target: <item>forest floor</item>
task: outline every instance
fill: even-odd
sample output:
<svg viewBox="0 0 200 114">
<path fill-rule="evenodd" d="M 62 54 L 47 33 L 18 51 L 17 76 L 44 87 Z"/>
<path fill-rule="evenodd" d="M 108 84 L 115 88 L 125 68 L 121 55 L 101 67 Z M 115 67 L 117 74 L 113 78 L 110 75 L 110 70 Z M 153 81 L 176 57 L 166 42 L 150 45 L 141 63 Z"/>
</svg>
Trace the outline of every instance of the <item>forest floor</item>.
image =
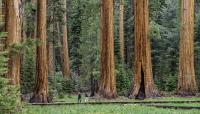
<svg viewBox="0 0 200 114">
<path fill-rule="evenodd" d="M 151 107 L 139 104 L 109 104 L 93 105 L 85 104 L 83 105 L 77 104 L 75 105 L 47 105 L 43 106 L 37 105 L 26 105 L 25 104 L 24 109 L 22 114 L 200 114 L 200 110 L 195 109 L 187 110 L 180 109 L 166 108 L 161 108 Z M 98 99 L 90 99 L 89 102 L 141 102 L 148 101 L 152 102 L 161 101 L 200 101 L 200 97 L 181 98 L 175 97 L 165 97 L 153 99 L 146 99 L 143 101 L 136 100 L 132 99 L 128 99 L 123 97 L 118 98 L 114 100 Z M 174 106 L 183 106 L 196 107 L 200 107 L 200 103 L 158 103 L 155 105 Z M 66 96 L 63 99 L 55 98 L 54 102 L 56 103 L 60 102 L 71 103 L 77 103 L 77 96 Z M 81 99 L 84 101 L 85 97 Z"/>
<path fill-rule="evenodd" d="M 151 107 L 136 105 L 74 105 L 72 106 L 28 106 L 23 110 L 23 114 L 200 114 L 200 110 L 190 110 L 172 109 L 167 109 Z"/>
</svg>

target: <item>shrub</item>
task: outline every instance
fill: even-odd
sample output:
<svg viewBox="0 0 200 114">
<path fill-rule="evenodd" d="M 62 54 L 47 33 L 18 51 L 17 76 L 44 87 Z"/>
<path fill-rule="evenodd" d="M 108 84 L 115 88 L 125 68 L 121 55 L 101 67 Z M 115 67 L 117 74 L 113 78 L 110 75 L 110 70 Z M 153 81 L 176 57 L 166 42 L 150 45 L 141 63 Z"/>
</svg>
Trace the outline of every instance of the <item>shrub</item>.
<svg viewBox="0 0 200 114">
<path fill-rule="evenodd" d="M 122 96 L 126 96 L 128 92 L 131 82 L 130 76 L 131 76 L 133 75 L 129 73 L 131 72 L 126 71 L 126 69 L 122 66 L 124 65 L 119 64 L 121 65 L 117 65 L 116 69 L 117 67 L 116 74 L 116 83 L 117 91 L 118 95 Z"/>
<path fill-rule="evenodd" d="M 4 51 L 1 50 L 0 53 L 0 108 L 1 114 L 10 114 L 15 112 L 19 107 L 19 91 L 18 87 L 9 84 L 9 80 L 8 79 L 4 77 L 6 72 L 7 72 L 7 64 L 8 60 L 7 53 L 8 52 Z M 4 33 L 0 33 L 0 49 L 4 49 L 3 48 L 4 46 L 2 42 L 5 39 L 1 38 L 5 36 L 5 34 Z"/>
</svg>

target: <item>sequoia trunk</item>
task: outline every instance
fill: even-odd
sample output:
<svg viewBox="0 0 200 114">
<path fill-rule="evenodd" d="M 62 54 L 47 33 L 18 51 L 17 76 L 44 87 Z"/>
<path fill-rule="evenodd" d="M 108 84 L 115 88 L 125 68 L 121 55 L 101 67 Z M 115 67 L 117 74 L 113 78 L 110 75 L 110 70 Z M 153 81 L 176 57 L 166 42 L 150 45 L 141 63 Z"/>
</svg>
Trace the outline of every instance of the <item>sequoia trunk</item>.
<svg viewBox="0 0 200 114">
<path fill-rule="evenodd" d="M 115 72 L 114 57 L 114 42 L 113 23 L 113 0 L 101 0 L 102 4 L 101 5 L 101 49 L 100 72 L 100 82 L 99 95 L 106 98 L 115 98 L 116 96 Z"/>
<path fill-rule="evenodd" d="M 132 89 L 129 94 L 131 95 L 128 97 L 139 99 L 149 98 L 158 96 L 158 93 L 155 87 L 153 77 L 152 70 L 151 53 L 150 38 L 148 38 L 149 32 L 149 8 L 148 10 L 149 1 L 147 0 L 135 0 L 135 4 L 134 2 L 135 8 L 135 70 L 134 83 Z"/>
<path fill-rule="evenodd" d="M 193 44 L 194 36 L 194 0 L 182 0 L 181 3 L 181 24 L 180 31 L 180 54 L 179 65 L 179 69 L 178 88 L 178 94 L 181 95 L 185 96 L 190 95 L 195 95 L 198 91 L 198 90 L 195 78 L 194 61 L 194 48 Z"/>
<path fill-rule="evenodd" d="M 20 9 L 22 4 L 21 5 L 21 0 L 6 0 L 6 32 L 8 33 L 7 38 L 7 43 L 6 43 L 8 47 L 12 45 L 18 45 L 20 44 L 22 39 L 21 34 L 21 30 L 22 24 L 21 20 L 22 16 L 21 17 L 21 12 L 19 12 L 23 9 Z M 13 56 L 12 49 L 10 48 L 9 58 L 8 65 L 8 70 L 7 77 L 11 79 L 11 84 L 18 85 L 19 85 L 20 81 L 20 68 L 21 64 L 20 59 L 20 54 L 18 53 L 14 55 Z"/>
<path fill-rule="evenodd" d="M 37 55 L 36 59 L 37 71 L 37 76 L 36 85 L 33 97 L 32 96 L 31 102 L 38 103 L 47 103 L 48 101 L 48 80 L 47 75 L 48 77 L 47 57 L 47 53 L 46 40 L 46 5 L 47 1 L 45 0 L 38 0 L 37 2 L 38 6 L 37 23 L 37 37 L 40 42 L 39 46 L 37 48 Z"/>
</svg>

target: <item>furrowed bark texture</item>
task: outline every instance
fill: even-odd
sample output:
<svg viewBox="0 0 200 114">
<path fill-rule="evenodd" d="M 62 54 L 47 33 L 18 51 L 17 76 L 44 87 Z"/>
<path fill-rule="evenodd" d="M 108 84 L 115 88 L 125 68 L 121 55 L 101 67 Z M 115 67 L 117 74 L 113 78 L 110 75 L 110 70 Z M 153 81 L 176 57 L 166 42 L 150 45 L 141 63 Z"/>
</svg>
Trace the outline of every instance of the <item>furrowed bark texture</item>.
<svg viewBox="0 0 200 114">
<path fill-rule="evenodd" d="M 148 10 L 149 1 L 147 0 L 135 0 L 135 4 L 134 2 L 135 8 L 135 70 L 134 83 L 129 97 L 134 98 L 140 99 L 156 97 L 159 95 L 158 92 L 155 87 L 154 83 L 152 70 L 151 53 L 150 38 L 148 38 L 149 30 L 149 8 Z"/>
<path fill-rule="evenodd" d="M 32 96 L 31 102 L 36 103 L 47 103 L 48 101 L 48 74 L 47 59 L 47 55 L 46 38 L 46 7 L 47 1 L 45 0 L 38 0 L 37 2 L 38 6 L 37 23 L 37 37 L 40 42 L 40 44 L 37 48 L 37 55 L 36 59 L 37 73 L 36 85 L 33 97 Z"/>
<path fill-rule="evenodd" d="M 22 14 L 21 9 L 21 0 L 7 0 L 6 2 L 5 0 L 6 6 L 6 32 L 8 33 L 7 36 L 7 41 L 6 43 L 8 47 L 12 45 L 16 45 L 20 44 L 22 39 L 21 34 L 22 24 L 21 17 L 22 19 L 21 12 Z M 10 48 L 9 58 L 8 65 L 8 70 L 7 77 L 10 78 L 11 82 L 11 84 L 15 85 L 19 85 L 20 83 L 20 68 L 21 64 L 20 59 L 20 54 L 18 53 L 14 55 L 11 50 L 13 50 Z"/>
<path fill-rule="evenodd" d="M 179 69 L 178 88 L 178 94 L 181 95 L 185 96 L 190 95 L 195 95 L 198 91 L 197 85 L 195 77 L 194 62 L 194 40 L 194 0 L 182 0 L 181 3 L 181 18 L 180 37 L 180 54 L 179 65 Z"/>
<path fill-rule="evenodd" d="M 116 91 L 115 76 L 114 69 L 115 71 L 114 58 L 114 44 L 113 21 L 113 0 L 101 0 L 102 4 L 101 5 L 101 58 L 100 72 L 101 70 L 100 77 L 100 83 L 99 94 L 101 97 L 108 98 L 115 98 L 116 96 Z"/>
</svg>

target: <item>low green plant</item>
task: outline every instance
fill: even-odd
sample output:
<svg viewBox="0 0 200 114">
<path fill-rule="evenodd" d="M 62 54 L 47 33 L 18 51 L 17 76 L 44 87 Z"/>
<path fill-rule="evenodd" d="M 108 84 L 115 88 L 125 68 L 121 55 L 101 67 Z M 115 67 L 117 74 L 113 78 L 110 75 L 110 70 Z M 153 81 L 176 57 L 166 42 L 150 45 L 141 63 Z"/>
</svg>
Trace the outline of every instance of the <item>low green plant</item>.
<svg viewBox="0 0 200 114">
<path fill-rule="evenodd" d="M 4 42 L 5 39 L 2 38 L 5 38 L 5 33 L 0 33 L 0 113 L 3 114 L 11 114 L 15 112 L 17 110 L 19 110 L 19 91 L 18 87 L 17 87 L 14 85 L 10 85 L 9 83 L 9 79 L 5 78 L 5 75 L 7 71 L 8 54 L 8 52 L 6 51 L 2 51 L 6 49 L 5 48 L 2 42 Z"/>
<path fill-rule="evenodd" d="M 119 64 L 118 66 L 117 64 L 116 71 L 116 82 L 117 92 L 119 96 L 126 96 L 128 92 L 131 82 L 130 75 L 132 78 L 132 74 L 130 72 L 126 71 L 126 69 L 122 66 L 124 65 Z"/>
</svg>

